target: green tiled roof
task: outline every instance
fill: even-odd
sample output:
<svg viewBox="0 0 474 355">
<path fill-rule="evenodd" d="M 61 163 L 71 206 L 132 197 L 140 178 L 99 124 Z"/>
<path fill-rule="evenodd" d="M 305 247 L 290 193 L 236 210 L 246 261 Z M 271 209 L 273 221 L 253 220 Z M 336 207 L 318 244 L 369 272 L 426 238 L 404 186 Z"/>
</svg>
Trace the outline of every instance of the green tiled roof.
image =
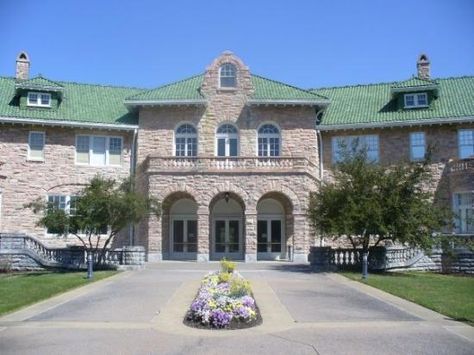
<svg viewBox="0 0 474 355">
<path fill-rule="evenodd" d="M 427 108 L 409 109 L 401 109 L 391 94 L 392 87 L 399 82 L 315 89 L 313 92 L 326 96 L 330 99 L 331 103 L 324 114 L 320 125 L 321 129 L 342 128 L 350 125 L 359 126 L 393 124 L 406 124 L 414 121 L 419 122 L 452 119 L 467 117 L 474 117 L 474 77 L 464 77 L 437 79 L 438 89 L 439 94 Z"/>
<path fill-rule="evenodd" d="M 392 85 L 392 88 L 411 88 L 418 87 L 422 88 L 423 87 L 427 87 L 436 86 L 437 82 L 433 80 L 420 79 L 416 77 L 403 81 L 397 82 Z"/>
<path fill-rule="evenodd" d="M 17 88 L 32 89 L 36 90 L 59 91 L 63 91 L 64 87 L 56 82 L 49 80 L 45 78 L 40 75 L 31 79 L 17 82 L 15 86 Z"/>
<path fill-rule="evenodd" d="M 204 99 L 203 95 L 200 93 L 200 89 L 204 75 L 197 75 L 190 78 L 162 86 L 155 89 L 145 91 L 135 95 L 127 97 L 126 101 L 134 102 L 135 101 L 189 101 L 194 100 L 199 101 Z"/>
<path fill-rule="evenodd" d="M 313 101 L 318 102 L 327 100 L 327 97 L 321 95 L 276 81 L 261 77 L 256 75 L 252 75 L 251 78 L 255 90 L 251 100 L 274 101 Z"/>
<path fill-rule="evenodd" d="M 149 90 L 127 98 L 125 101 L 131 104 L 139 102 L 162 102 L 164 103 L 176 101 L 191 102 L 189 101 L 201 102 L 205 102 L 205 98 L 202 94 L 200 89 L 205 75 L 201 74 L 190 78 L 163 86 L 155 89 Z M 255 101 L 282 102 L 288 101 L 317 102 L 326 101 L 327 98 L 312 92 L 298 88 L 279 82 L 261 77 L 256 75 L 251 76 L 252 83 L 255 89 L 254 93 L 250 99 Z"/>
<path fill-rule="evenodd" d="M 136 94 L 142 89 L 84 84 L 69 82 L 55 82 L 57 85 L 62 87 L 62 97 L 57 108 L 44 108 L 20 107 L 19 102 L 19 98 L 16 92 L 16 79 L 7 77 L 0 77 L 0 117 L 32 119 L 39 119 L 49 121 L 69 121 L 81 123 L 96 123 L 126 125 L 129 124 L 137 124 L 138 121 L 136 113 L 128 111 L 123 102 L 126 97 Z M 30 81 L 45 83 L 50 81 L 43 78 L 35 78 Z"/>
</svg>

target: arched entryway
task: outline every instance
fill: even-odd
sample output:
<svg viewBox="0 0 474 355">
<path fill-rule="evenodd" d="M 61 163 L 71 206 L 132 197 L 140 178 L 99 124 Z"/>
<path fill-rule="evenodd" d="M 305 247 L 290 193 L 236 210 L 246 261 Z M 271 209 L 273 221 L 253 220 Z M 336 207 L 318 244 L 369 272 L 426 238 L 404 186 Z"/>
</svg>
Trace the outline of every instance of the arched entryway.
<svg viewBox="0 0 474 355">
<path fill-rule="evenodd" d="M 169 259 L 182 260 L 196 260 L 197 254 L 197 235 L 198 231 L 197 222 L 197 203 L 191 195 L 181 192 L 177 192 L 167 197 L 163 204 L 163 250 Z"/>
<path fill-rule="evenodd" d="M 288 241 L 292 233 L 293 224 L 292 219 L 292 205 L 288 197 L 278 192 L 272 192 L 264 195 L 259 201 L 257 205 L 257 260 L 283 260 L 289 258 L 288 247 L 290 244 Z"/>
<path fill-rule="evenodd" d="M 244 211 L 245 207 L 241 198 L 235 194 L 229 192 L 225 192 L 215 197 L 209 206 L 210 210 L 210 229 L 211 234 L 210 241 L 210 258 L 213 260 L 219 260 L 224 257 L 233 260 L 243 260 L 245 251 L 244 238 L 245 228 Z"/>
</svg>

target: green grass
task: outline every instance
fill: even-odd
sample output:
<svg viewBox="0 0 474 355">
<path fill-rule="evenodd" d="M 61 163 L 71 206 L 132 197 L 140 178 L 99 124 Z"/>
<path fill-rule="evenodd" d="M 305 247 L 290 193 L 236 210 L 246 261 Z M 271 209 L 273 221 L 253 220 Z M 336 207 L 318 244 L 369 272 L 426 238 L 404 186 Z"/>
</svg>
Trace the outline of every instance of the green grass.
<svg viewBox="0 0 474 355">
<path fill-rule="evenodd" d="M 48 272 L 0 274 L 0 315 L 10 312 L 31 304 L 77 287 L 85 285 L 92 282 L 86 279 L 86 272 Z M 118 273 L 115 271 L 95 271 L 93 281 L 100 280 Z"/>
<path fill-rule="evenodd" d="M 362 281 L 360 273 L 350 272 L 342 272 L 341 274 L 351 279 L 362 282 L 392 294 L 411 301 L 457 320 L 466 322 L 474 326 L 474 277 L 417 272 L 370 274 L 367 281 Z"/>
</svg>

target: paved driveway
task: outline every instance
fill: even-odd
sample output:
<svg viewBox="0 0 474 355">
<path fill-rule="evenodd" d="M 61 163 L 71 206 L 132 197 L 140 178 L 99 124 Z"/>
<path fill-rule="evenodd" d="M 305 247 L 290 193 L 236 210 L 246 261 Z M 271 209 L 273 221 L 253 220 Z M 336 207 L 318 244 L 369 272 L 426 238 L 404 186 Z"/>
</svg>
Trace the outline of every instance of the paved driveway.
<svg viewBox="0 0 474 355">
<path fill-rule="evenodd" d="M 188 328 L 181 323 L 184 314 L 197 289 L 199 281 L 206 272 L 218 268 L 218 264 L 182 263 L 149 264 L 145 270 L 124 273 L 112 278 L 68 293 L 0 319 L 0 354 L 218 354 L 253 354 L 258 353 L 289 354 L 474 354 L 474 333 L 472 328 L 400 299 L 332 274 L 312 274 L 306 267 L 279 263 L 270 263 L 253 265 L 241 264 L 237 267 L 252 282 L 255 295 L 261 309 L 264 322 L 262 326 L 240 331 L 208 331 Z"/>
</svg>

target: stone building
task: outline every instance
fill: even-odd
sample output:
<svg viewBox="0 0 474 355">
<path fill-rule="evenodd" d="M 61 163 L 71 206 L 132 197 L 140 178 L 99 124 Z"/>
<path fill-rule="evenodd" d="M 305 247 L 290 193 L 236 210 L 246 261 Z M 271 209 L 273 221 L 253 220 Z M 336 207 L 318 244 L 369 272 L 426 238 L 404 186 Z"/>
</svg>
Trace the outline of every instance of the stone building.
<svg viewBox="0 0 474 355">
<path fill-rule="evenodd" d="M 69 212 L 74 206 L 74 196 L 95 173 L 119 179 L 136 172 L 138 188 L 144 193 L 157 197 L 164 204 L 161 218 L 150 217 L 139 225 L 123 232 L 115 245 L 141 245 L 146 248 L 149 262 L 165 259 L 215 260 L 225 257 L 248 261 L 288 259 L 306 262 L 309 247 L 320 242 L 308 222 L 305 212 L 310 191 L 317 189 L 322 180 L 331 177 L 331 165 L 338 160 L 338 143 L 357 140 L 368 147 L 371 158 L 385 165 L 395 161 L 421 159 L 430 143 L 437 146 L 433 164 L 437 177 L 432 187 L 441 201 L 452 206 L 458 214 L 455 233 L 474 234 L 472 222 L 474 178 L 474 76 L 431 80 L 429 59 L 423 55 L 418 60 L 418 76 L 402 82 L 306 90 L 255 75 L 239 58 L 225 51 L 209 65 L 203 74 L 150 90 L 51 81 L 43 77 L 29 78 L 30 59 L 25 52 L 17 57 L 16 78 L 0 77 L 0 164 L 0 218 L 0 233 L 26 233 L 50 245 L 74 244 L 74 237 L 59 237 L 35 225 L 36 216 L 22 206 L 40 196 Z"/>
</svg>

